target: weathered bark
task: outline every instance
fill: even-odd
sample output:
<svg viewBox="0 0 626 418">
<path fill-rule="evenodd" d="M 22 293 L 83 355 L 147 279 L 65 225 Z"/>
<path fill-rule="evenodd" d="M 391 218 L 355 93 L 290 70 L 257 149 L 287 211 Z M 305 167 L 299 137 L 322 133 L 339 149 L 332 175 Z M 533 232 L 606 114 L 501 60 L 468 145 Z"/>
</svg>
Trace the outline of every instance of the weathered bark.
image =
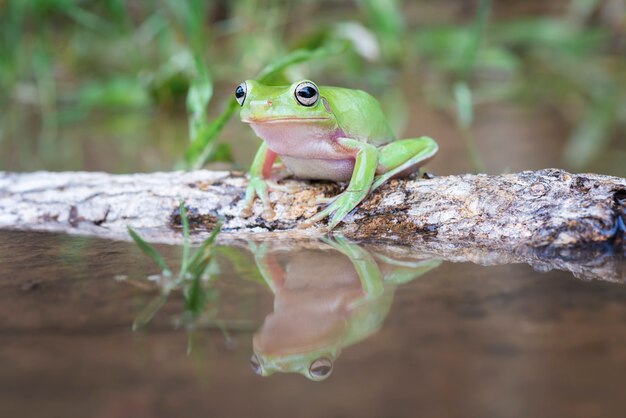
<svg viewBox="0 0 626 418">
<path fill-rule="evenodd" d="M 560 170 L 549 170 L 492 176 L 484 175 L 465 175 L 391 181 L 372 194 L 334 230 L 350 238 L 370 242 L 378 252 L 405 258 L 413 252 L 453 261 L 469 261 L 485 265 L 524 262 L 542 270 L 554 268 L 569 270 L 581 277 L 620 281 L 625 279 L 622 264 L 624 224 L 626 220 L 626 179 L 593 174 L 573 175 Z M 192 240 L 197 242 L 203 239 L 219 218 L 224 218 L 222 241 L 233 243 L 240 239 L 280 239 L 284 245 L 323 234 L 323 228 L 296 229 L 299 223 L 316 213 L 322 205 L 311 202 L 340 193 L 342 187 L 336 184 L 290 180 L 281 183 L 270 195 L 276 214 L 276 220 L 263 220 L 261 204 L 257 202 L 254 216 L 247 218 L 240 217 L 246 180 L 241 173 L 196 171 L 122 175 L 99 173 L 0 173 L 0 228 L 58 231 L 117 239 L 128 239 L 126 226 L 137 229 L 147 241 L 179 244 L 182 240 L 177 212 L 178 203 L 184 200 L 194 232 Z"/>
<path fill-rule="evenodd" d="M 626 179 L 594 174 L 573 175 L 560 170 L 549 170 L 500 175 L 466 175 L 391 181 L 369 196 L 336 230 L 352 238 L 409 244 L 425 238 L 451 243 L 463 242 L 503 250 L 524 246 L 569 245 L 593 242 L 605 242 L 615 237 L 623 227 L 626 214 Z M 179 200 L 184 201 L 195 229 L 209 228 L 220 218 L 225 218 L 224 231 L 240 234 L 253 233 L 260 238 L 278 234 L 284 237 L 312 236 L 323 232 L 316 228 L 296 229 L 300 222 L 316 213 L 322 204 L 311 203 L 340 192 L 342 187 L 332 183 L 310 183 L 293 180 L 284 181 L 270 194 L 277 216 L 273 221 L 263 220 L 261 204 L 257 202 L 254 216 L 246 219 L 240 216 L 246 180 L 243 175 L 226 172 L 196 171 L 123 175 L 77 172 L 0 173 L 0 228 L 48 230 L 91 234 L 111 238 L 126 238 L 126 226 L 145 231 L 153 241 L 176 241 L 180 234 L 172 229 Z"/>
</svg>

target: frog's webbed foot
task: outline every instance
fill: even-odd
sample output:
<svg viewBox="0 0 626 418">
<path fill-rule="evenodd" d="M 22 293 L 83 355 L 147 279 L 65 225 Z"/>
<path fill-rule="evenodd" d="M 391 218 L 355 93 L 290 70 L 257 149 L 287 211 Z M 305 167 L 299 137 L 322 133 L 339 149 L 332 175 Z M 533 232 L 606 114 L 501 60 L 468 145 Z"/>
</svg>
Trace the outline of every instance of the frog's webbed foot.
<svg viewBox="0 0 626 418">
<path fill-rule="evenodd" d="M 260 177 L 255 176 L 250 178 L 246 191 L 244 203 L 244 207 L 241 212 L 241 214 L 245 219 L 253 215 L 253 208 L 254 202 L 257 196 L 260 198 L 263 206 L 263 218 L 270 221 L 275 219 L 276 216 L 269 199 L 269 188 L 265 180 Z"/>
<path fill-rule="evenodd" d="M 326 229 L 331 230 L 344 219 L 346 215 L 354 209 L 367 194 L 367 191 L 359 190 L 347 190 L 335 198 L 332 198 L 332 201 L 325 209 L 298 225 L 298 228 L 307 228 L 311 226 L 315 223 L 329 217 L 331 218 Z"/>
<path fill-rule="evenodd" d="M 370 144 L 361 142 L 350 138 L 340 138 L 336 141 L 347 149 L 352 149 L 356 154 L 354 167 L 351 179 L 347 189 L 333 200 L 325 209 L 305 221 L 300 227 L 304 228 L 329 216 L 330 218 L 327 229 L 331 230 L 344 219 L 347 214 L 351 211 L 366 197 L 370 190 L 376 170 L 377 164 L 378 152 L 376 148 Z"/>
</svg>

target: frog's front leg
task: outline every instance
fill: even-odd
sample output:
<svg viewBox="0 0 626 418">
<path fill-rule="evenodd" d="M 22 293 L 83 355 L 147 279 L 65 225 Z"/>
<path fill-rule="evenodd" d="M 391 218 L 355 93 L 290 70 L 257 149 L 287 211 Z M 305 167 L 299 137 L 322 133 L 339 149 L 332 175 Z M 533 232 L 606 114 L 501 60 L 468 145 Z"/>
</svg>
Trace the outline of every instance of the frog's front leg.
<svg viewBox="0 0 626 418">
<path fill-rule="evenodd" d="M 250 217 L 253 213 L 252 209 L 256 196 L 260 197 L 263 207 L 263 217 L 268 220 L 272 220 L 276 217 L 269 199 L 268 187 L 266 181 L 270 176 L 272 167 L 278 155 L 270 150 L 265 142 L 263 142 L 256 154 L 249 172 L 249 182 L 246 191 L 244 203 L 244 207 L 241 213 L 243 217 Z"/>
<path fill-rule="evenodd" d="M 254 256 L 256 266 L 263 279 L 273 293 L 275 293 L 282 288 L 285 282 L 285 271 L 279 263 L 276 257 L 269 252 L 267 243 L 265 242 L 258 245 L 249 241 L 247 246 Z"/>
<path fill-rule="evenodd" d="M 379 158 L 377 172 L 382 173 L 375 178 L 371 190 L 373 191 L 389 179 L 408 171 L 415 170 L 423 165 L 435 155 L 438 150 L 438 145 L 434 140 L 428 137 L 422 137 L 418 138 L 406 139 L 395 141 L 381 148 L 379 152 Z"/>
<path fill-rule="evenodd" d="M 327 228 L 332 229 L 369 194 L 378 164 L 378 152 L 377 148 L 370 144 L 362 142 L 349 138 L 337 138 L 337 143 L 346 150 L 355 154 L 355 163 L 350 182 L 346 190 L 332 201 L 325 209 L 305 221 L 300 227 L 304 228 L 329 216 L 332 216 Z"/>
</svg>

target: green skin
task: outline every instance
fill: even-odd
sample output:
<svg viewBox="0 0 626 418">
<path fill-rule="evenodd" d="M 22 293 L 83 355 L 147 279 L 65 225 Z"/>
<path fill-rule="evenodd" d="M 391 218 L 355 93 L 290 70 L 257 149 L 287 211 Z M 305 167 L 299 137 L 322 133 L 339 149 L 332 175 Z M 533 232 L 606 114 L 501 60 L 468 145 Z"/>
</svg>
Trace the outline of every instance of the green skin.
<svg viewBox="0 0 626 418">
<path fill-rule="evenodd" d="M 333 251 L 305 250 L 298 254 L 289 254 L 289 260 L 284 270 L 273 255 L 268 252 L 265 244 L 257 247 L 250 243 L 258 267 L 265 281 L 275 295 L 274 310 L 253 338 L 254 354 L 251 361 L 257 373 L 265 377 L 276 372 L 299 373 L 314 381 L 324 380 L 331 374 L 333 364 L 343 348 L 358 342 L 377 332 L 390 309 L 396 285 L 411 281 L 440 265 L 440 261 L 403 262 L 368 253 L 365 249 L 337 235 L 333 240 L 323 239 Z M 323 358 L 330 366 L 326 373 L 318 374 L 312 373 L 312 365 Z"/>
<path fill-rule="evenodd" d="M 245 83 L 246 92 L 242 102 L 241 120 L 250 124 L 258 136 L 264 141 L 256 155 L 250 170 L 243 215 L 250 216 L 255 198 L 260 197 L 264 207 L 264 215 L 268 220 L 275 217 L 269 200 L 266 180 L 270 178 L 273 164 L 279 156 L 288 172 L 298 178 L 329 180 L 340 182 L 349 181 L 347 189 L 337 197 L 323 210 L 307 220 L 302 226 L 308 226 L 329 216 L 329 229 L 333 228 L 370 193 L 392 177 L 401 177 L 417 170 L 438 151 L 437 143 L 429 137 L 396 140 L 377 100 L 363 91 L 334 87 L 316 86 L 305 80 L 286 86 L 267 86 L 249 79 Z M 316 101 L 307 107 L 297 100 L 296 90 L 303 83 L 310 83 L 317 89 Z"/>
</svg>

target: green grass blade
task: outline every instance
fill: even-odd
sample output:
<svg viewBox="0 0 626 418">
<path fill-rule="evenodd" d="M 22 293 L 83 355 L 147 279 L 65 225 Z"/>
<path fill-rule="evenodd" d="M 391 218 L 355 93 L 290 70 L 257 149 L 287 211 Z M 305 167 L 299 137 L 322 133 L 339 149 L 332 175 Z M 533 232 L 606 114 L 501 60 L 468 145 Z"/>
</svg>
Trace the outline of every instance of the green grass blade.
<svg viewBox="0 0 626 418">
<path fill-rule="evenodd" d="M 480 0 L 478 6 L 473 24 L 471 30 L 469 44 L 466 48 L 462 61 L 460 77 L 463 80 L 467 80 L 474 66 L 486 26 L 487 26 L 489 14 L 491 9 L 491 0 Z"/>
<path fill-rule="evenodd" d="M 164 274 L 171 274 L 171 272 L 165 261 L 155 248 L 142 239 L 131 227 L 127 227 L 128 233 L 139 248 L 157 264 Z"/>
<path fill-rule="evenodd" d="M 293 51 L 281 58 L 265 66 L 257 75 L 256 80 L 263 83 L 269 83 L 275 75 L 281 72 L 287 68 L 293 65 L 309 61 L 315 59 L 326 58 L 330 56 L 345 52 L 349 44 L 348 42 L 338 42 L 332 44 L 320 47 L 312 50 L 308 49 L 298 49 Z"/>
<path fill-rule="evenodd" d="M 204 306 L 204 299 L 199 277 L 194 279 L 191 285 L 185 295 L 185 305 L 186 311 L 192 313 L 194 316 L 199 314 L 202 310 Z"/>
<path fill-rule="evenodd" d="M 185 306 L 187 311 L 195 315 L 199 314 L 203 309 L 208 298 L 208 293 L 212 290 L 208 289 L 206 293 L 202 286 L 202 278 L 204 271 L 193 274 L 190 286 L 186 288 L 184 293 L 185 297 Z M 210 257 L 205 258 L 210 260 Z"/>
<path fill-rule="evenodd" d="M 111 34 L 112 28 L 109 22 L 105 19 L 96 14 L 79 7 L 76 5 L 72 5 L 64 10 L 67 15 L 78 24 L 83 26 L 88 29 L 103 35 Z"/>
<path fill-rule="evenodd" d="M 150 322 L 150 321 L 167 300 L 167 295 L 160 295 L 152 300 L 136 317 L 132 326 L 133 332 L 143 327 Z"/>
<path fill-rule="evenodd" d="M 213 95 L 213 83 L 207 68 L 202 62 L 201 57 L 195 56 L 195 66 L 197 75 L 192 82 L 187 95 L 186 105 L 189 116 L 189 134 L 191 142 L 195 142 L 198 134 L 206 123 L 207 113 L 207 107 Z"/>
<path fill-rule="evenodd" d="M 473 101 L 471 91 L 465 82 L 460 82 L 453 85 L 453 95 L 454 95 L 457 112 L 457 122 L 462 129 L 470 129 L 473 122 Z"/>
<path fill-rule="evenodd" d="M 212 259 L 212 253 L 206 252 L 199 260 L 190 270 L 191 275 L 193 278 L 198 277 L 204 277 L 208 267 Z"/>
<path fill-rule="evenodd" d="M 209 123 L 203 126 L 197 134 L 194 140 L 187 149 L 184 154 L 184 158 L 186 166 L 191 169 L 197 169 L 211 159 L 213 153 L 215 142 L 215 137 L 219 134 L 233 114 L 240 106 L 233 97 L 227 104 L 223 112 Z"/>
<path fill-rule="evenodd" d="M 180 277 L 183 280 L 187 272 L 189 257 L 189 223 L 186 211 L 183 200 L 179 204 L 179 214 L 181 221 L 183 232 L 183 251 L 181 264 Z"/>
<path fill-rule="evenodd" d="M 480 152 L 473 138 L 471 128 L 473 120 L 473 102 L 471 90 L 466 82 L 458 82 L 453 87 L 453 93 L 457 110 L 457 124 L 462 138 L 464 142 L 467 157 L 475 172 L 485 172 L 486 168 L 481 156 Z"/>
<path fill-rule="evenodd" d="M 169 10 L 174 16 L 185 33 L 187 41 L 196 55 L 204 50 L 208 36 L 205 30 L 208 26 L 206 25 L 205 18 L 207 15 L 207 7 L 210 3 L 203 0 L 166 0 L 166 4 Z"/>
<path fill-rule="evenodd" d="M 215 242 L 216 238 L 219 233 L 222 225 L 221 221 L 216 224 L 211 233 L 209 237 L 200 245 L 191 258 L 188 264 L 188 269 L 193 275 L 197 274 L 199 269 L 203 270 L 202 265 L 203 265 L 202 261 L 206 258 L 208 258 L 206 253 L 207 249 Z"/>
</svg>

